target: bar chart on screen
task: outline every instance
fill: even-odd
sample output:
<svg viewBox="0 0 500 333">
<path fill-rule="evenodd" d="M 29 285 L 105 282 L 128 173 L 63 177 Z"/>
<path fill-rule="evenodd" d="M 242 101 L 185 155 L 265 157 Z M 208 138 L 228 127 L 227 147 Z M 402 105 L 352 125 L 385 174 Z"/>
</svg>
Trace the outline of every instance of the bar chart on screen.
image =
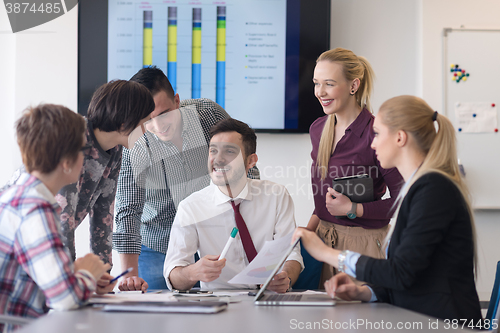
<svg viewBox="0 0 500 333">
<path fill-rule="evenodd" d="M 269 114 L 257 114 L 262 107 L 262 99 L 255 98 L 259 96 L 265 97 L 267 109 L 284 110 L 286 47 L 286 26 L 287 0 L 270 1 L 252 0 L 204 1 L 174 0 L 152 1 L 124 0 L 109 2 L 108 25 L 108 80 L 117 79 L 129 79 L 141 68 L 155 66 L 163 70 L 169 79 L 175 92 L 183 99 L 190 98 L 208 98 L 214 100 L 234 117 L 245 121 L 265 118 L 269 122 Z M 268 124 L 267 126 L 279 128 L 283 127 L 283 115 L 278 113 L 276 117 L 276 124 Z M 249 115 L 241 111 L 241 105 L 245 105 L 245 109 L 255 109 L 256 114 Z"/>
</svg>

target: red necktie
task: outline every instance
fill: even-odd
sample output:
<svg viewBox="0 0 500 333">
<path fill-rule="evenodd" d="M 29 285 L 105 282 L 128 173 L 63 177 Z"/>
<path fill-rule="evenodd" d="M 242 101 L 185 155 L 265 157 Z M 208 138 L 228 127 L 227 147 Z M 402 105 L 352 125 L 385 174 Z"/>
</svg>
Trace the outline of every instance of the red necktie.
<svg viewBox="0 0 500 333">
<path fill-rule="evenodd" d="M 248 261 L 251 262 L 257 254 L 257 253 L 250 235 L 245 222 L 243 219 L 239 209 L 240 204 L 236 205 L 232 199 L 231 204 L 233 208 L 237 227 L 239 230 L 240 236 Z"/>
</svg>

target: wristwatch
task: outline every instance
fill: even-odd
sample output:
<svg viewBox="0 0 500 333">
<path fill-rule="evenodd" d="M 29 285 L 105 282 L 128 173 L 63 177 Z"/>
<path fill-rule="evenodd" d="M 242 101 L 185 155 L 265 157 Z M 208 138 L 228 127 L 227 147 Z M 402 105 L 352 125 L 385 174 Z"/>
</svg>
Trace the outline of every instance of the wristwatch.
<svg viewBox="0 0 500 333">
<path fill-rule="evenodd" d="M 350 211 L 347 212 L 347 217 L 350 219 L 354 219 L 358 216 L 356 216 L 357 203 L 353 202 L 352 201 L 352 206 Z"/>
</svg>

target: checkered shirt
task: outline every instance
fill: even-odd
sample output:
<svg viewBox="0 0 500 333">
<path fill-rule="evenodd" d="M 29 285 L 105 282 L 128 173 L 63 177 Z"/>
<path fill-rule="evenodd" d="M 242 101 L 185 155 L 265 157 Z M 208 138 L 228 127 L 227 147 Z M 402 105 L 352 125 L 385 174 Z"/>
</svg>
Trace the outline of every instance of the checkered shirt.
<svg viewBox="0 0 500 333">
<path fill-rule="evenodd" d="M 80 270 L 75 273 L 73 264 L 68 251 L 63 245 L 59 217 L 61 211 L 53 195 L 41 181 L 27 173 L 22 173 L 16 183 L 0 194 L 0 314 L 4 314 L 36 318 L 47 312 L 51 308 L 58 310 L 66 310 L 76 308 L 84 304 L 96 288 L 96 282 L 92 275 L 86 270 Z M 7 326 L 6 331 L 12 330 L 14 326 Z M 5 328 L 0 323 L 0 332 Z"/>
<path fill-rule="evenodd" d="M 208 99 L 191 99 L 180 102 L 180 109 L 183 126 L 182 131 L 183 145 L 181 153 L 171 142 L 164 142 L 154 135 L 148 132 L 137 141 L 132 149 L 124 149 L 121 170 L 118 183 L 115 212 L 116 230 L 113 235 L 113 246 L 120 253 L 140 254 L 142 244 L 158 252 L 166 253 L 170 232 L 176 213 L 178 204 L 189 195 L 209 185 L 210 181 L 207 164 L 208 156 L 209 130 L 214 124 L 223 119 L 230 118 L 224 109 L 214 102 Z M 249 178 L 259 178 L 258 169 L 254 168 L 249 171 Z"/>
</svg>

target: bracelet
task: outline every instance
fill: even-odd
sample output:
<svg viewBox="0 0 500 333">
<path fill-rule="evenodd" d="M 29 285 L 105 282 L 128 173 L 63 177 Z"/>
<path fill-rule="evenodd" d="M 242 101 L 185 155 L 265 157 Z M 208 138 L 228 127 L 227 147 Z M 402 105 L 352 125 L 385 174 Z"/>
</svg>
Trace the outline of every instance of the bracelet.
<svg viewBox="0 0 500 333">
<path fill-rule="evenodd" d="M 345 267 L 344 262 L 346 258 L 346 250 L 345 250 L 341 252 L 340 252 L 338 256 L 338 270 L 339 272 L 343 272 L 345 271 Z"/>
</svg>

